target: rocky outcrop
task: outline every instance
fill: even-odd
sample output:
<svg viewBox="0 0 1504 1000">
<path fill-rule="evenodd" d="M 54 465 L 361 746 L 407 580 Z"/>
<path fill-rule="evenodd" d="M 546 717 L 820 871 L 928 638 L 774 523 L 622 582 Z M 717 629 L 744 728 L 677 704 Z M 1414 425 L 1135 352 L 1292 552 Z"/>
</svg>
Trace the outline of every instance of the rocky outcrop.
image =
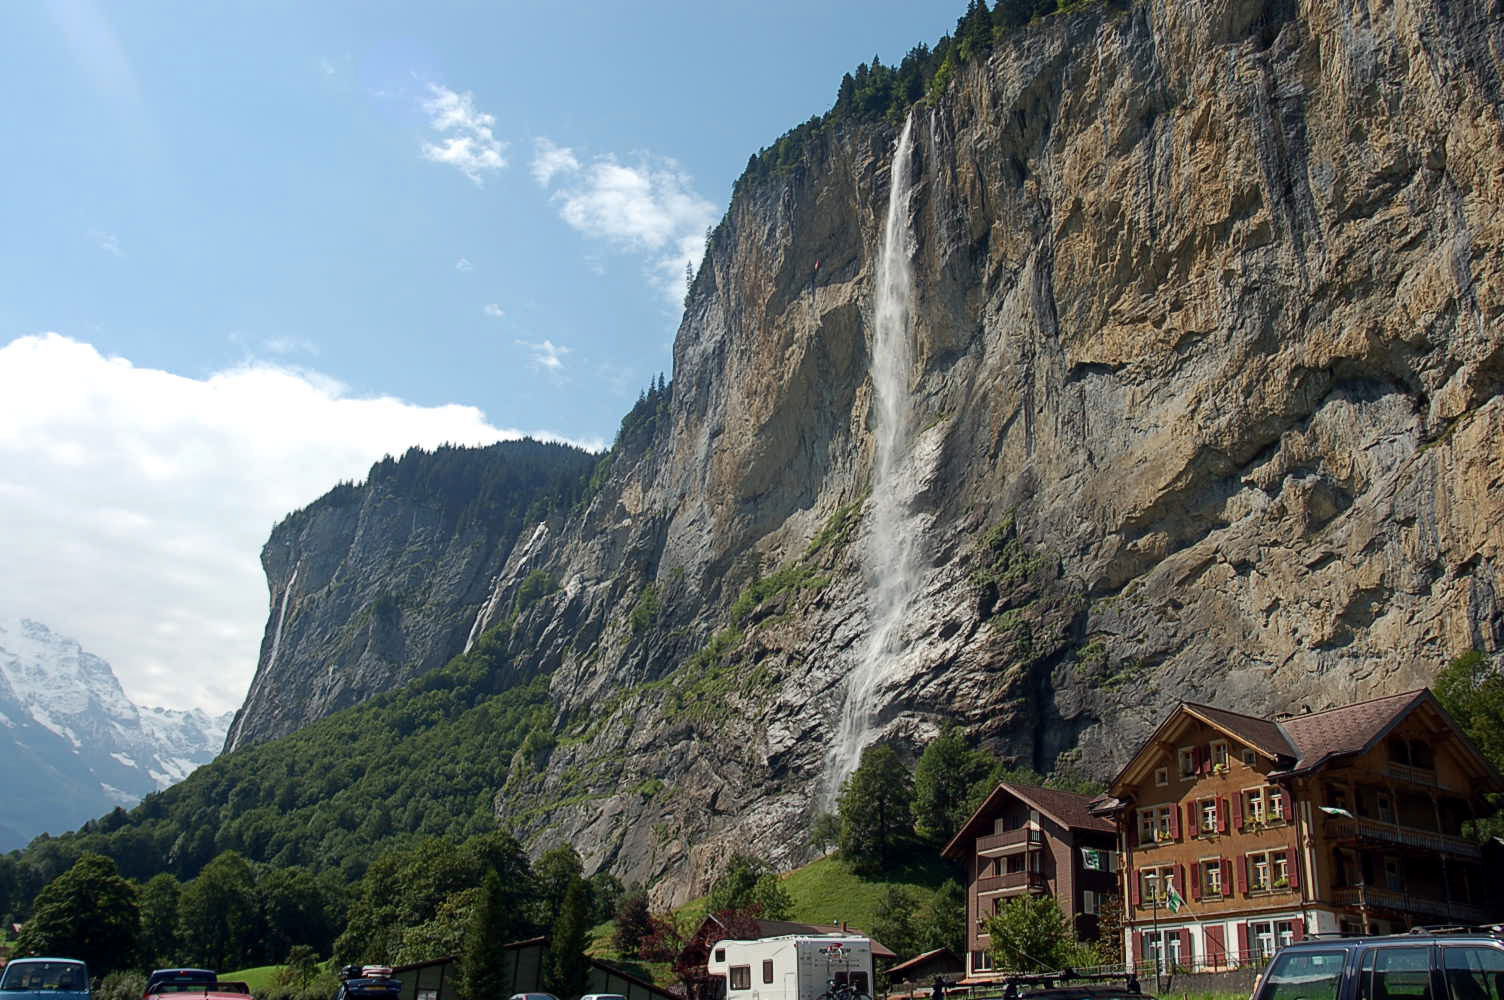
<svg viewBox="0 0 1504 1000">
<path fill-rule="evenodd" d="M 916 445 L 906 494 L 924 530 L 925 578 L 881 692 L 880 730 L 901 743 L 959 719 L 1022 763 L 1109 775 L 1172 703 L 1186 697 L 1262 713 L 1416 687 L 1462 650 L 1500 648 L 1504 527 L 1504 273 L 1504 11 L 1496 0 L 1158 0 L 1052 16 L 1006 38 L 986 64 L 964 69 L 934 106 L 915 107 Z M 699 890 L 733 846 L 751 846 L 787 864 L 804 855 L 801 832 L 830 782 L 825 749 L 867 618 L 862 556 L 872 446 L 868 354 L 872 273 L 895 133 L 889 125 L 823 131 L 793 172 L 743 187 L 713 238 L 678 334 L 669 413 L 646 440 L 616 450 L 609 479 L 580 516 L 552 518 L 502 557 L 476 625 L 510 624 L 515 654 L 552 678 L 559 740 L 546 761 L 518 756 L 496 808 L 538 845 L 569 839 L 587 858 L 679 900 Z M 563 585 L 510 618 L 523 580 L 540 568 Z M 481 555 L 466 579 L 492 582 Z"/>
</svg>

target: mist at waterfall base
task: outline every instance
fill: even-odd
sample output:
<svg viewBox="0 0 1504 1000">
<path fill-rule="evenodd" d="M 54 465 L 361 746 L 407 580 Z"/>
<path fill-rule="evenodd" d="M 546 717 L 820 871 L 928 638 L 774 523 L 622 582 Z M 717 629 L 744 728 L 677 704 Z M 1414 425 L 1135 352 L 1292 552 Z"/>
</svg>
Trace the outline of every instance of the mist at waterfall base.
<svg viewBox="0 0 1504 1000">
<path fill-rule="evenodd" d="M 903 494 L 904 470 L 912 452 L 913 428 L 910 382 L 913 363 L 913 329 L 914 283 L 911 264 L 912 240 L 909 228 L 913 113 L 906 120 L 891 165 L 889 197 L 876 268 L 870 357 L 875 428 L 875 452 L 871 486 L 871 520 L 864 557 L 869 599 L 869 633 L 847 678 L 838 726 L 827 750 L 820 798 L 822 809 L 832 809 L 844 778 L 855 769 L 874 728 L 876 693 L 891 672 L 902 647 L 901 629 L 919 577 L 919 533 L 906 523 L 907 499 Z"/>
</svg>

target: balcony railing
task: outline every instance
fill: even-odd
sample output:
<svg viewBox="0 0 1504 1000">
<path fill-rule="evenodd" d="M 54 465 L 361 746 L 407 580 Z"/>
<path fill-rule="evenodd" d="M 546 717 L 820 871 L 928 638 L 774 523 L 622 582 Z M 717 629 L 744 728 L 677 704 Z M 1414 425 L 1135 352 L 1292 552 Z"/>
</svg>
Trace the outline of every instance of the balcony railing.
<svg viewBox="0 0 1504 1000">
<path fill-rule="evenodd" d="M 1419 768 L 1413 766 L 1390 762 L 1385 765 L 1385 773 L 1391 778 L 1436 789 L 1445 789 L 1448 787 L 1439 781 L 1437 773 L 1434 769 Z"/>
<path fill-rule="evenodd" d="M 1481 860 L 1481 848 L 1460 838 L 1411 828 L 1359 819 L 1347 820 L 1327 820 L 1324 832 L 1330 840 L 1368 840 L 1445 853 L 1475 861 Z"/>
<path fill-rule="evenodd" d="M 1043 873 L 1026 871 L 980 878 L 977 884 L 978 893 L 987 893 L 1030 890 L 1047 890 L 1047 882 Z"/>
<path fill-rule="evenodd" d="M 1356 888 L 1337 889 L 1334 893 L 1334 901 L 1338 906 L 1359 907 L 1366 905 L 1370 907 L 1419 914 L 1470 923 L 1481 923 L 1490 918 L 1487 910 L 1470 904 L 1428 898 L 1381 888 L 1370 887 L 1361 890 Z"/>
<path fill-rule="evenodd" d="M 992 852 L 1003 852 L 1010 848 L 1042 845 L 1042 833 L 1037 829 L 1026 826 L 977 838 L 976 850 L 980 855 Z"/>
</svg>

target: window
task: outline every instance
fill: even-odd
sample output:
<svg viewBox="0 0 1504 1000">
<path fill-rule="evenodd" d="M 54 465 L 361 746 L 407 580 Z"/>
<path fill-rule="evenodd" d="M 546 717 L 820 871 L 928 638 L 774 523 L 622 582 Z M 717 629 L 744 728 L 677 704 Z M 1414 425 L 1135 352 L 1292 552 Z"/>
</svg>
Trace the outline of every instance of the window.
<svg viewBox="0 0 1504 1000">
<path fill-rule="evenodd" d="M 1250 748 L 1243 748 L 1241 752 L 1241 758 L 1243 763 L 1248 767 L 1252 768 L 1256 767 L 1256 754 L 1254 750 Z"/>
<path fill-rule="evenodd" d="M 1284 794 L 1282 789 L 1271 787 L 1265 790 L 1265 798 L 1269 822 L 1280 822 L 1285 820 Z"/>
<path fill-rule="evenodd" d="M 1342 950 L 1293 952 L 1280 955 L 1268 972 L 1256 1000 L 1335 1000 L 1339 992 L 1347 952 Z"/>
<path fill-rule="evenodd" d="M 1216 799 L 1201 800 L 1199 809 L 1200 817 L 1200 830 L 1203 834 L 1216 833 L 1218 828 L 1218 804 Z"/>
<path fill-rule="evenodd" d="M 1254 955 L 1252 956 L 1255 960 L 1273 955 L 1276 949 L 1276 934 L 1275 921 L 1250 921 L 1248 925 L 1249 931 L 1249 943 Z"/>
<path fill-rule="evenodd" d="M 1263 788 L 1244 791 L 1244 810 L 1245 824 L 1262 824 L 1265 820 L 1265 800 Z"/>
<path fill-rule="evenodd" d="M 1156 786 L 1163 787 L 1169 785 L 1168 771 L 1168 767 L 1159 767 L 1154 772 L 1154 782 Z"/>
<path fill-rule="evenodd" d="M 1504 1000 L 1500 993 L 1504 988 L 1504 952 L 1497 948 L 1477 947 L 1445 947 L 1443 951 L 1443 969 L 1451 1000 Z"/>
<path fill-rule="evenodd" d="M 1280 889 L 1289 887 L 1289 874 L 1287 853 L 1282 852 L 1270 855 L 1273 880 L 1273 888 Z"/>
<path fill-rule="evenodd" d="M 1365 975 L 1367 989 L 1361 995 L 1372 997 L 1384 997 L 1390 1000 L 1431 1000 L 1430 947 L 1394 947 L 1377 949 L 1371 974 Z"/>
<path fill-rule="evenodd" d="M 1224 770 L 1227 768 L 1229 757 L 1229 747 L 1227 741 L 1213 741 L 1210 745 L 1210 754 L 1212 766 L 1215 767 L 1221 766 Z"/>
<path fill-rule="evenodd" d="M 1097 915 L 1099 912 L 1099 894 L 1093 890 L 1084 890 L 1082 901 L 1082 913 L 1089 915 Z"/>
<path fill-rule="evenodd" d="M 1173 839 L 1172 820 L 1172 812 L 1175 808 L 1171 804 L 1139 810 L 1139 842 L 1146 845 Z"/>
<path fill-rule="evenodd" d="M 1197 769 L 1197 763 L 1194 748 L 1188 747 L 1181 747 L 1178 752 L 1179 774 L 1181 780 L 1189 780 L 1195 776 Z"/>
<path fill-rule="evenodd" d="M 1391 891 L 1398 892 L 1404 892 L 1404 880 L 1399 859 L 1393 856 L 1386 856 L 1384 860 L 1384 874 L 1386 887 Z"/>
<path fill-rule="evenodd" d="M 972 951 L 972 971 L 991 971 L 992 967 L 992 959 L 989 951 Z"/>
<path fill-rule="evenodd" d="M 765 984 L 770 984 L 774 982 L 774 961 L 770 959 L 765 959 L 762 963 L 762 982 Z"/>
<path fill-rule="evenodd" d="M 1202 890 L 1204 897 L 1219 897 L 1223 894 L 1222 867 L 1220 859 L 1206 859 L 1200 862 Z"/>
<path fill-rule="evenodd" d="M 1140 869 L 1141 906 L 1153 906 L 1156 901 L 1163 907 L 1167 898 L 1168 889 L 1171 884 L 1173 869 L 1170 865 Z"/>
<path fill-rule="evenodd" d="M 1267 890 L 1270 886 L 1270 868 L 1269 855 L 1260 853 L 1249 855 L 1250 871 L 1250 890 L 1255 891 Z"/>
<path fill-rule="evenodd" d="M 722 948 L 716 948 L 714 954 L 714 958 L 716 962 L 725 962 L 725 950 Z"/>
<path fill-rule="evenodd" d="M 751 986 L 751 980 L 750 965 L 730 966 L 729 973 L 729 990 L 749 990 Z"/>
</svg>

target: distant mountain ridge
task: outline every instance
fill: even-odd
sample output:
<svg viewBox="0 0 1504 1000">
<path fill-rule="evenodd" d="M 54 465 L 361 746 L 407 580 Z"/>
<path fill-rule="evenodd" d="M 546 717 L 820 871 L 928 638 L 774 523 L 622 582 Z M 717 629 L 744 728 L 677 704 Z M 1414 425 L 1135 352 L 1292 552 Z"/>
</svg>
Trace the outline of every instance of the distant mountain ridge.
<svg viewBox="0 0 1504 1000">
<path fill-rule="evenodd" d="M 217 754 L 234 713 L 214 717 L 202 711 L 137 706 L 125 695 L 108 661 L 83 649 L 78 642 L 29 619 L 0 617 L 0 763 L 11 792 L 0 801 L 0 851 L 21 847 L 42 832 L 60 833 L 117 806 L 132 806 L 148 794 L 176 783 Z"/>
</svg>

